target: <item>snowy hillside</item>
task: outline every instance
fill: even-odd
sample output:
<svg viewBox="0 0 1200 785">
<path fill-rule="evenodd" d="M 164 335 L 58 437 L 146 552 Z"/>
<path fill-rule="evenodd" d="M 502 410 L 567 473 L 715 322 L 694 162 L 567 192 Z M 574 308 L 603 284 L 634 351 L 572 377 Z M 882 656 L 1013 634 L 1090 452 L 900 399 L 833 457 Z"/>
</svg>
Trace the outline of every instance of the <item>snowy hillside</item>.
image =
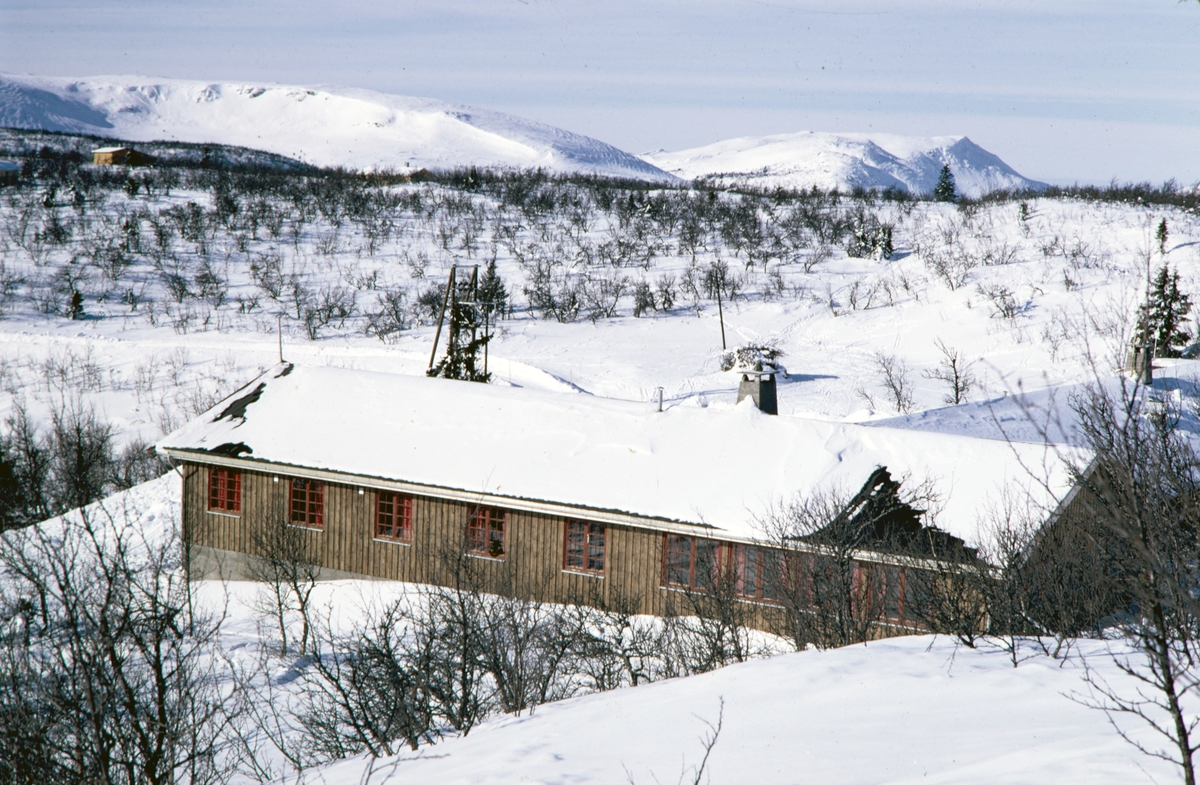
<svg viewBox="0 0 1200 785">
<path fill-rule="evenodd" d="M 668 180 L 672 177 L 638 158 L 592 138 L 503 113 L 432 100 L 338 87 L 305 87 L 269 84 L 235 84 L 125 76 L 53 78 L 0 75 L 0 126 L 83 133 L 136 141 L 169 140 L 244 146 L 292 157 L 317 166 L 343 166 L 358 169 L 478 166 L 532 168 L 651 180 Z"/>
<path fill-rule="evenodd" d="M 848 783 L 1014 783 L 1058 785 L 1069 782 L 1104 784 L 1172 781 L 1170 765 L 1142 757 L 1111 730 L 1102 713 L 1074 703 L 1068 695 L 1087 694 L 1080 661 L 1065 663 L 1041 656 L 1014 669 L 1002 652 L 958 649 L 948 640 L 920 636 L 822 652 L 801 652 L 725 667 L 719 671 L 542 706 L 532 716 L 506 717 L 416 753 L 371 762 L 360 758 L 333 764 L 312 781 L 341 785 L 359 783 L 373 763 L 376 783 L 657 783 L 692 782 L 712 732 L 706 723 L 724 722 L 700 782 L 773 784 L 844 785 Z M 1116 671 L 1101 654 L 1088 661 L 1107 675 Z"/>
<path fill-rule="evenodd" d="M 791 134 L 737 138 L 686 151 L 650 153 L 643 158 L 672 173 L 686 179 L 702 177 L 724 184 L 741 182 L 760 187 L 811 188 L 850 190 L 855 187 L 878 189 L 892 188 L 916 194 L 932 193 L 942 166 L 949 164 L 960 192 L 973 198 L 997 189 L 1038 189 L 1045 185 L 1022 176 L 997 157 L 965 137 L 940 137 L 920 138 L 881 134 L 840 134 L 805 132 Z"/>
</svg>

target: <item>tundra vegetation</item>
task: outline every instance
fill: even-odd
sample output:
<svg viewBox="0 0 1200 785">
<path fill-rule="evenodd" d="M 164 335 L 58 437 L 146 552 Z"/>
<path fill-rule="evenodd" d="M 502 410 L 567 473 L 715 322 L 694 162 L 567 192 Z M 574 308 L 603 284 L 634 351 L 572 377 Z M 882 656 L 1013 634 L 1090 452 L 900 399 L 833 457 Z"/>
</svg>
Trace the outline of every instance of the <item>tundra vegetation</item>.
<svg viewBox="0 0 1200 785">
<path fill-rule="evenodd" d="M 3 358 L 0 387 L 15 399 L 0 438 L 0 599 L 0 783 L 271 782 L 347 755 L 385 756 L 466 733 L 493 716 L 531 711 L 547 701 L 698 673 L 789 648 L 843 646 L 891 633 L 930 632 L 954 636 L 963 646 L 999 648 L 1018 666 L 1031 651 L 1071 658 L 1078 636 L 1105 637 L 1131 684 L 1091 680 L 1090 702 L 1114 717 L 1148 722 L 1164 743 L 1144 750 L 1177 762 L 1184 781 L 1194 783 L 1194 691 L 1200 682 L 1196 577 L 1194 413 L 1185 402 L 1141 385 L 1083 387 L 1067 407 L 1095 461 L 1070 467 L 1087 498 L 1083 520 L 1059 520 L 1014 492 L 987 511 L 991 537 L 978 551 L 936 529 L 937 496 L 928 485 L 880 474 L 862 487 L 781 499 L 761 517 L 763 602 L 752 605 L 719 559 L 663 619 L 639 616 L 637 597 L 585 597 L 559 607 L 532 602 L 538 586 L 483 578 L 459 549 L 441 555 L 454 585 L 421 588 L 339 620 L 312 602 L 317 572 L 286 523 L 262 538 L 258 601 L 263 645 L 248 658 L 221 646 L 223 610 L 198 603 L 180 568 L 178 540 L 145 536 L 137 511 L 113 503 L 110 497 L 168 469 L 90 403 L 91 394 L 129 392 L 161 433 L 214 405 L 247 371 L 233 362 L 200 368 L 183 349 L 144 358 L 131 369 L 106 368 L 91 354 L 67 348 L 36 358 Z M 518 318 L 567 323 L 678 316 L 754 302 L 803 304 L 836 315 L 898 307 L 944 291 L 986 310 L 996 330 L 1044 345 L 1051 356 L 1085 355 L 1097 378 L 1108 377 L 1106 352 L 1149 346 L 1160 357 L 1187 352 L 1192 341 L 1190 280 L 1170 257 L 1169 238 L 1194 232 L 1200 193 L 1173 184 L 1062 188 L 967 199 L 949 189 L 946 203 L 898 192 L 754 191 L 471 168 L 437 173 L 418 183 L 400 173 L 320 170 L 249 151 L 189 145 L 149 145 L 159 164 L 142 168 L 92 167 L 83 155 L 98 139 L 3 131 L 0 156 L 22 162 L 22 181 L 0 192 L 0 320 L 113 321 L 185 334 L 286 331 L 312 343 L 355 333 L 390 344 L 441 319 L 452 269 L 479 267 L 470 309 L 453 316 L 469 349 L 468 331 Z M 990 368 L 956 340 L 936 340 L 924 365 L 890 349 L 867 356 L 873 379 L 858 397 L 901 414 L 918 408 L 918 377 L 937 386 L 932 399 L 962 405 L 984 390 Z M 1048 226 L 1041 208 L 1075 204 L 1154 213 L 1135 264 L 1066 217 Z M 1031 335 L 1029 315 L 1049 287 L 1065 293 L 1136 274 L 1149 293 L 1117 315 L 1103 305 L 1043 320 L 1042 336 Z M 1032 259 L 1045 262 L 1044 280 L 1019 285 L 997 274 Z M 773 614 L 775 637 L 754 630 L 764 606 Z M 868 550 L 889 556 L 876 570 L 854 558 Z M 436 368 L 476 367 L 473 350 Z M 851 273 L 825 274 L 853 260 Z"/>
</svg>

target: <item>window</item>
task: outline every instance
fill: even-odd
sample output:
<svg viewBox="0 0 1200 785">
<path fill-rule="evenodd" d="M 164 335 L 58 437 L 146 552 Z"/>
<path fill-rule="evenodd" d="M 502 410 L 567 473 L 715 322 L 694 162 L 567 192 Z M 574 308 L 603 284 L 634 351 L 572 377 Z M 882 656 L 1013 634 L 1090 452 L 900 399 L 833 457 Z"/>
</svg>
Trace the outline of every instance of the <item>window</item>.
<svg viewBox="0 0 1200 785">
<path fill-rule="evenodd" d="M 605 546 L 606 528 L 604 524 L 569 520 L 566 523 L 565 538 L 564 569 L 603 574 L 605 566 Z"/>
<path fill-rule="evenodd" d="M 710 588 L 717 577 L 719 546 L 717 542 L 684 536 L 667 534 L 664 543 L 664 569 L 663 582 L 665 586 L 701 589 Z"/>
<path fill-rule="evenodd" d="M 881 586 L 882 614 L 886 619 L 895 620 L 902 620 L 904 616 L 904 607 L 906 598 L 906 575 L 904 570 L 897 567 L 886 566 L 878 569 L 876 575 Z"/>
<path fill-rule="evenodd" d="M 468 524 L 467 537 L 467 549 L 468 553 L 500 559 L 505 555 L 505 510 L 487 507 L 478 507 L 473 513 Z"/>
<path fill-rule="evenodd" d="M 292 480 L 290 499 L 290 520 L 292 524 L 317 529 L 323 529 L 323 508 L 324 482 L 296 478 Z"/>
<path fill-rule="evenodd" d="M 209 468 L 208 497 L 208 511 L 236 514 L 240 513 L 241 477 L 240 472 L 235 470 L 218 468 Z"/>
<path fill-rule="evenodd" d="M 783 554 L 778 551 L 750 546 L 738 545 L 733 547 L 732 564 L 735 591 L 737 595 L 749 599 L 768 601 L 779 601 L 781 594 L 781 581 L 783 570 Z"/>
<path fill-rule="evenodd" d="M 410 542 L 412 538 L 412 513 L 413 499 L 411 495 L 379 490 L 376 496 L 375 538 L 399 541 Z"/>
</svg>

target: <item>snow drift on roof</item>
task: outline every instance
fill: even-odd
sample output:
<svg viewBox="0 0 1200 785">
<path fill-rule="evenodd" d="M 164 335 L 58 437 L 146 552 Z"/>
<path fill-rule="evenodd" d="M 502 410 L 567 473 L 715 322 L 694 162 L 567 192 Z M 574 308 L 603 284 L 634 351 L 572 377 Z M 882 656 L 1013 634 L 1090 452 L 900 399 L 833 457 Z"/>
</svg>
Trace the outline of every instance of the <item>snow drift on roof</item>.
<svg viewBox="0 0 1200 785">
<path fill-rule="evenodd" d="M 945 503 L 935 523 L 969 543 L 978 543 L 977 517 L 989 500 L 998 501 L 1001 488 L 1012 482 L 1031 489 L 1045 505 L 1055 502 L 1023 468 L 1046 469 L 1056 496 L 1067 493 L 1068 481 L 1059 460 L 1043 446 L 761 414 L 752 404 L 670 408 L 660 413 L 650 404 L 399 375 L 318 367 L 279 366 L 158 443 L 161 450 L 195 450 L 514 498 L 578 506 L 716 527 L 733 537 L 754 538 L 758 533 L 755 522 L 774 503 L 817 488 L 838 488 L 854 494 L 877 466 L 886 465 L 894 476 L 934 482 Z"/>
</svg>

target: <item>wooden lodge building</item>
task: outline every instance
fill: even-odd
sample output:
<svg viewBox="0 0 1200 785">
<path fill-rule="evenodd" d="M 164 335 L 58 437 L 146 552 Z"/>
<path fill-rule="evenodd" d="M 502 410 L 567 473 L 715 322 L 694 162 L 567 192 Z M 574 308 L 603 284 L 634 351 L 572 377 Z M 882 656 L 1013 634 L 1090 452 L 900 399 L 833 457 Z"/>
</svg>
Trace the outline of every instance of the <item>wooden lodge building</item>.
<svg viewBox="0 0 1200 785">
<path fill-rule="evenodd" d="M 154 163 L 156 159 L 154 156 L 123 146 L 110 146 L 92 149 L 93 165 L 102 166 L 144 166 Z"/>
<path fill-rule="evenodd" d="M 481 571 L 515 570 L 546 601 L 636 596 L 641 613 L 669 613 L 671 592 L 699 586 L 714 562 L 733 571 L 739 596 L 750 602 L 771 603 L 771 589 L 762 578 L 770 553 L 758 523 L 770 510 L 800 493 L 837 487 L 852 494 L 883 467 L 906 482 L 930 481 L 941 498 L 927 523 L 968 543 L 977 541 L 978 512 L 1010 482 L 1043 493 L 1023 467 L 1047 465 L 1045 446 L 765 414 L 753 402 L 676 405 L 659 412 L 658 405 L 421 377 L 280 364 L 157 445 L 183 473 L 183 535 L 191 577 L 247 578 L 262 528 L 277 522 L 303 532 L 311 559 L 329 577 L 357 576 L 446 585 L 451 579 L 444 566 L 447 549 L 467 556 Z M 901 583 L 914 562 L 882 553 L 861 553 L 855 558 Z M 1071 490 L 1065 471 L 1059 471 L 1050 484 L 1061 499 Z M 902 606 L 889 611 L 902 623 Z"/>
</svg>

